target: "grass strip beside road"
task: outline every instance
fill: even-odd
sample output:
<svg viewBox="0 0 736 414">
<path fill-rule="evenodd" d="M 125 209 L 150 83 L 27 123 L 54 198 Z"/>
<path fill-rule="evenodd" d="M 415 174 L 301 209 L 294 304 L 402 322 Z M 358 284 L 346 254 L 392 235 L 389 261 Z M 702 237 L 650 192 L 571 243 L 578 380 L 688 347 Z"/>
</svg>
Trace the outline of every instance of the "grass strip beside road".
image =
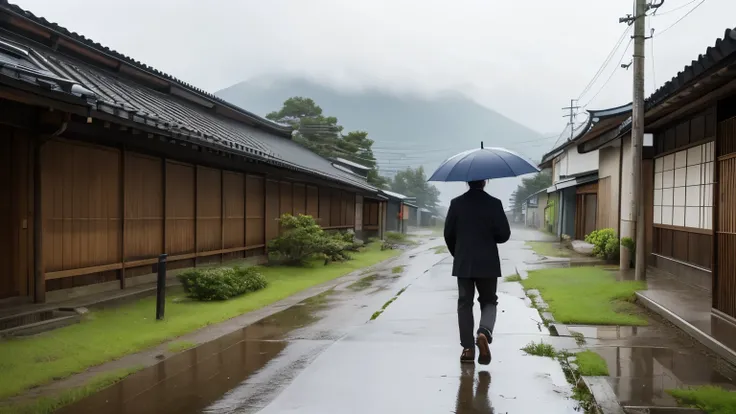
<svg viewBox="0 0 736 414">
<path fill-rule="evenodd" d="M 606 362 L 600 355 L 595 352 L 590 350 L 586 350 L 575 354 L 576 358 L 575 364 L 576 362 L 580 374 L 584 376 L 609 376 L 609 370 Z"/>
<path fill-rule="evenodd" d="M 223 302 L 199 302 L 188 300 L 180 289 L 170 289 L 166 305 L 166 320 L 155 321 L 155 298 L 151 297 L 118 307 L 90 312 L 85 320 L 81 323 L 31 337 L 0 340 L 0 399 L 17 395 L 27 389 L 61 379 L 109 361 L 156 346 L 171 339 L 264 307 L 311 287 L 375 264 L 400 254 L 399 250 L 380 250 L 380 243 L 376 243 L 353 255 L 354 260 L 340 263 L 332 263 L 326 266 L 316 263 L 309 267 L 264 267 L 258 268 L 269 282 L 268 288 Z"/>
<path fill-rule="evenodd" d="M 527 279 L 520 281 L 525 289 L 538 289 L 557 322 L 570 324 L 644 326 L 648 323 L 641 315 L 641 311 L 634 303 L 636 291 L 646 289 L 646 283 L 639 281 L 617 281 L 613 273 L 598 267 L 575 267 L 571 268 L 554 268 L 530 271 Z"/>
<path fill-rule="evenodd" d="M 668 390 L 666 391 L 676 399 L 678 403 L 687 407 L 697 408 L 708 414 L 736 414 L 736 392 L 726 390 L 722 388 L 714 386 L 707 385 L 685 389 L 678 389 Z"/>
</svg>

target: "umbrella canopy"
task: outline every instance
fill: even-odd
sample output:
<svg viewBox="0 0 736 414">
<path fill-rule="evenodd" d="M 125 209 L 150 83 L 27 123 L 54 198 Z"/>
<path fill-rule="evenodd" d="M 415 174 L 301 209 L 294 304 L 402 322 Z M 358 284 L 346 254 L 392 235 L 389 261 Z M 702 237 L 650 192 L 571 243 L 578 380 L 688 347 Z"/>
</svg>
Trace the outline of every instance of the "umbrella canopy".
<svg viewBox="0 0 736 414">
<path fill-rule="evenodd" d="M 431 176 L 428 181 L 452 182 L 466 182 L 509 177 L 513 177 L 526 174 L 540 172 L 536 165 L 517 154 L 504 148 L 484 148 L 481 142 L 481 148 L 462 152 L 444 161 Z"/>
</svg>

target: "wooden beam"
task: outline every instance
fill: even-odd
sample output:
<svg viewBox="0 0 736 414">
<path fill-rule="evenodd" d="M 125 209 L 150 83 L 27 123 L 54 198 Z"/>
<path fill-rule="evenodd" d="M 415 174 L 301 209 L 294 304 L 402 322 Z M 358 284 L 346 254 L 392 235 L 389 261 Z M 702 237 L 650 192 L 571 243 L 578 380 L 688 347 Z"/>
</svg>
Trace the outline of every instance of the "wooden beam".
<svg viewBox="0 0 736 414">
<path fill-rule="evenodd" d="M 736 92 L 736 79 L 729 82 L 729 83 L 712 91 L 701 97 L 688 103 L 664 116 L 654 121 L 648 122 L 646 126 L 647 131 L 653 131 L 661 128 L 673 122 L 694 112 L 701 110 L 706 107 L 714 104 L 719 100 Z"/>
<path fill-rule="evenodd" d="M 45 275 L 45 280 L 49 280 L 85 275 L 89 274 L 122 269 L 122 263 L 112 263 L 114 264 L 101 265 L 97 266 L 73 269 L 51 272 L 47 272 Z"/>
</svg>

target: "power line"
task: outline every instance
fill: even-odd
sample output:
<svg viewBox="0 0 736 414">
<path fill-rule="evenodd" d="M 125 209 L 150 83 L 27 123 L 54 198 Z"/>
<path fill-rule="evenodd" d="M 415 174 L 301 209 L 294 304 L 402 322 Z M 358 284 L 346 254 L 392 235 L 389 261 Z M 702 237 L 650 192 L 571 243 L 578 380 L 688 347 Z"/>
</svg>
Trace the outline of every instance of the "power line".
<svg viewBox="0 0 736 414">
<path fill-rule="evenodd" d="M 680 6 L 667 10 L 663 12 L 659 13 L 655 10 L 652 15 L 654 17 L 665 15 L 676 11 L 686 7 L 700 0 L 690 0 L 690 1 Z"/>
<path fill-rule="evenodd" d="M 652 79 L 654 87 L 653 91 L 657 89 L 656 76 L 656 66 L 655 62 L 654 45 L 654 30 L 652 27 L 651 32 L 651 37 L 650 35 L 651 41 L 651 49 L 652 71 Z"/>
<path fill-rule="evenodd" d="M 672 24 L 660 32 L 657 36 L 660 36 L 672 28 L 683 20 L 687 17 L 707 0 L 700 0 L 696 5 L 685 14 Z"/>
<path fill-rule="evenodd" d="M 596 93 L 582 108 L 585 108 L 592 103 L 594 99 L 598 96 L 611 80 L 616 71 L 621 68 L 621 63 L 626 55 L 627 52 L 632 43 L 633 39 L 630 39 L 618 63 L 607 79 L 601 87 Z"/>
<path fill-rule="evenodd" d="M 579 95 L 577 100 L 580 100 L 590 89 L 598 79 L 608 65 L 625 38 L 631 29 L 631 27 L 627 27 L 623 32 L 618 40 L 594 76 Z"/>
</svg>

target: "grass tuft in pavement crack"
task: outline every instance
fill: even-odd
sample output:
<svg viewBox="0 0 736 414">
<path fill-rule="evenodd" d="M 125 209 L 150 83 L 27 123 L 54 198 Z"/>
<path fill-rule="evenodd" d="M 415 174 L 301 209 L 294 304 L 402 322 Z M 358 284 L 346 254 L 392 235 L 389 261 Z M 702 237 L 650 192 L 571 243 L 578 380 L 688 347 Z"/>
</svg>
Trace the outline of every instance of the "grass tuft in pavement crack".
<svg viewBox="0 0 736 414">
<path fill-rule="evenodd" d="M 405 267 L 404 265 L 399 265 L 401 266 L 396 266 L 391 269 L 393 270 L 391 270 L 393 274 L 398 274 L 402 273 Z"/>
<path fill-rule="evenodd" d="M 557 359 L 561 366 L 568 382 L 572 385 L 573 391 L 572 398 L 579 402 L 579 406 L 584 413 L 596 413 L 597 408 L 593 397 L 585 384 L 582 380 L 582 376 L 607 376 L 609 372 L 605 360 L 596 353 L 588 350 L 574 354 L 567 351 L 556 351 L 552 345 L 544 343 L 540 341 L 540 343 L 531 342 L 521 350 L 530 355 L 547 357 Z M 575 366 L 570 363 L 571 357 L 575 357 Z"/>
<path fill-rule="evenodd" d="M 571 336 L 575 339 L 577 346 L 581 346 L 586 344 L 586 340 L 583 334 L 579 332 L 574 331 L 570 331 Z"/>
<path fill-rule="evenodd" d="M 521 349 L 523 351 L 530 355 L 538 356 L 554 358 L 556 354 L 556 352 L 553 346 L 540 341 L 540 343 L 531 342 Z"/>
<path fill-rule="evenodd" d="M 514 275 L 511 275 L 504 277 L 504 281 L 507 282 L 520 282 L 522 281 L 521 277 L 517 274 L 512 274 Z"/>
<path fill-rule="evenodd" d="M 435 254 L 442 254 L 449 253 L 449 252 L 448 248 L 444 245 L 440 245 L 433 248 Z"/>
<path fill-rule="evenodd" d="M 401 294 L 405 292 L 408 287 L 409 286 L 402 288 L 397 294 L 383 305 L 381 309 L 373 313 L 370 320 L 374 320 L 378 318 L 385 310 L 388 306 L 396 300 Z"/>
<path fill-rule="evenodd" d="M 364 290 L 371 287 L 373 281 L 377 280 L 377 275 L 374 274 L 369 276 L 361 278 L 361 279 L 349 285 L 348 289 L 355 291 L 359 291 Z"/>
</svg>

